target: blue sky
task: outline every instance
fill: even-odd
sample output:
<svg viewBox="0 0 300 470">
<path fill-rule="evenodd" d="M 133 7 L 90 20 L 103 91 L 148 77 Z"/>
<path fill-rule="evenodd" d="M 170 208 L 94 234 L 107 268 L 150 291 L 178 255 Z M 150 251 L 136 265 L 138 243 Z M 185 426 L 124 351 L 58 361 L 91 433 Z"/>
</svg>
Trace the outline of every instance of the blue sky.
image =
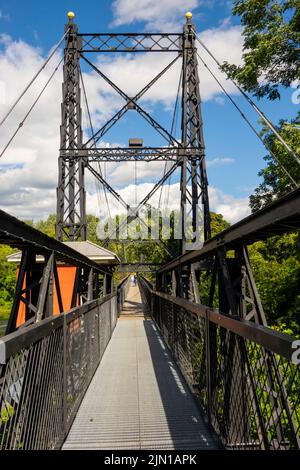
<svg viewBox="0 0 300 470">
<path fill-rule="evenodd" d="M 22 71 L 28 66 L 28 77 L 62 35 L 66 21 L 66 12 L 73 9 L 80 32 L 131 31 L 180 30 L 185 20 L 184 12 L 191 8 L 196 29 L 208 43 L 220 60 L 238 59 L 241 54 L 242 40 L 239 27 L 239 19 L 231 16 L 231 2 L 219 0 L 206 1 L 196 0 L 151 0 L 118 0 L 114 2 L 106 0 L 64 1 L 54 0 L 50 3 L 31 0 L 24 2 L 13 0 L 6 1 L 0 0 L 0 32 L 2 36 L 0 68 L 7 67 L 12 78 L 5 83 L 8 100 L 0 106 L 1 116 L 17 92 L 27 83 L 27 72 Z M 201 92 L 203 99 L 203 113 L 209 184 L 216 191 L 212 197 L 216 199 L 214 210 L 222 211 L 230 219 L 231 205 L 237 208 L 232 222 L 247 214 L 247 197 L 260 181 L 257 174 L 264 164 L 263 157 L 266 153 L 265 149 L 232 106 L 210 82 L 207 76 L 202 76 L 200 68 Z M 2 207 L 19 216 L 28 216 L 28 209 L 42 217 L 49 211 L 53 212 L 55 199 L 55 179 L 57 175 L 57 152 L 55 153 L 55 135 L 59 130 L 57 124 L 60 106 L 59 94 L 54 90 L 49 93 L 50 106 L 53 116 L 46 127 L 47 111 L 47 101 L 41 102 L 26 126 L 31 126 L 31 131 L 45 133 L 45 146 L 40 135 L 38 143 L 35 134 L 30 147 L 30 130 L 26 131 L 16 140 L 14 156 L 2 157 L 0 172 L 17 171 L 25 170 L 35 183 L 24 183 L 23 193 L 18 196 L 18 202 L 9 200 L 10 188 L 2 184 Z M 128 113 L 126 119 L 105 136 L 105 142 L 111 144 L 115 143 L 126 144 L 130 136 L 143 137 L 146 145 L 164 145 L 163 141 L 136 116 Z M 109 100 L 115 100 L 113 108 L 118 109 L 119 100 L 112 95 L 107 95 L 106 90 L 100 90 L 96 101 L 94 86 L 96 79 L 89 76 L 89 72 L 85 67 L 87 92 L 93 101 L 92 108 L 96 128 L 109 114 Z M 260 100 L 259 105 L 275 124 L 282 118 L 288 120 L 296 115 L 297 109 L 291 98 L 293 90 L 282 90 L 282 100 L 273 102 Z M 170 129 L 174 96 L 160 97 L 158 93 L 141 102 L 165 128 Z M 143 75 L 143 63 L 141 59 L 132 83 L 122 82 L 122 74 L 126 67 L 133 68 L 133 62 L 124 62 L 124 68 L 114 69 L 114 63 L 103 64 L 107 71 L 125 88 L 135 87 L 136 91 L 152 78 L 150 66 Z M 128 178 L 114 178 L 118 169 L 112 169 L 112 181 L 116 187 L 123 189 L 125 194 L 130 194 L 132 187 L 132 171 L 127 166 Z M 234 97 L 259 130 L 258 117 L 228 83 L 224 81 L 225 86 L 234 93 Z M 47 181 L 47 166 L 41 184 L 35 174 L 37 167 L 37 158 L 53 162 Z M 149 173 L 145 168 L 140 171 L 140 182 L 146 185 L 156 181 L 161 172 Z M 7 130 L 2 131 L 1 146 L 18 122 L 18 112 L 10 119 Z M 36 202 L 40 191 L 47 190 L 43 197 L 44 204 Z M 26 46 L 26 53 L 23 58 L 21 44 Z M 139 73 L 144 81 L 139 87 L 138 80 Z M 59 87 L 61 72 L 55 83 Z M 205 54 L 199 49 L 200 54 L 207 60 Z M 6 71 L 2 70 L 1 76 L 5 77 Z M 95 195 L 90 188 L 91 197 Z M 176 176 L 172 182 L 176 184 Z M 26 160 L 26 154 L 31 165 Z M 48 77 L 51 70 L 49 66 Z"/>
</svg>

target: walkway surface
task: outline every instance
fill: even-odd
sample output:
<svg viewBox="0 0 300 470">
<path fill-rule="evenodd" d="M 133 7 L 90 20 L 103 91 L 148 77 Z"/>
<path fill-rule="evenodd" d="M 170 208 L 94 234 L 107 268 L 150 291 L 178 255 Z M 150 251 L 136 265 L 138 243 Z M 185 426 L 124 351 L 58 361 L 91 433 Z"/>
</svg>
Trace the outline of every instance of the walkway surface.
<svg viewBox="0 0 300 470">
<path fill-rule="evenodd" d="M 138 287 L 130 287 L 127 299 L 110 342 L 85 396 L 62 449 L 175 449 L 179 450 L 192 449 L 213 449 L 217 446 L 213 437 L 208 430 L 190 393 L 182 377 L 162 339 L 153 321 L 144 315 Z"/>
</svg>

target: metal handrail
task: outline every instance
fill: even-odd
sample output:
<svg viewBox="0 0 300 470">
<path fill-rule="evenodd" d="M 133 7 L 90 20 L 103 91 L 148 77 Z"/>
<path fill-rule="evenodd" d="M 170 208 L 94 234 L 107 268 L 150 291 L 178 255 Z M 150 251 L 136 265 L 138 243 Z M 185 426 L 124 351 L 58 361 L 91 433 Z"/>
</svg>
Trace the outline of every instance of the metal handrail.
<svg viewBox="0 0 300 470">
<path fill-rule="evenodd" d="M 174 297 L 164 293 L 153 290 L 151 290 L 151 294 L 160 298 L 165 299 L 176 305 L 185 309 L 199 316 L 244 338 L 253 341 L 271 351 L 290 360 L 294 350 L 292 346 L 295 340 L 295 338 L 285 333 L 276 331 L 267 326 L 259 325 L 249 321 L 218 312 L 204 305 L 194 303 L 184 299 Z"/>
<path fill-rule="evenodd" d="M 0 449 L 49 449 L 60 448 L 71 426 L 76 413 L 114 331 L 118 316 L 117 291 L 101 299 L 93 300 L 55 317 L 47 318 L 1 338 L 0 343 Z"/>
<path fill-rule="evenodd" d="M 19 350 L 30 346 L 57 329 L 63 326 L 64 322 L 67 324 L 75 320 L 80 316 L 87 314 L 90 311 L 100 306 L 116 296 L 116 293 L 112 293 L 105 296 L 104 298 L 90 301 L 85 304 L 73 308 L 66 312 L 53 317 L 44 319 L 39 322 L 33 324 L 24 329 L 19 329 L 14 332 L 0 338 L 0 364 L 6 364 L 7 360 L 14 354 L 16 354 Z"/>
<path fill-rule="evenodd" d="M 145 278 L 139 277 L 139 282 L 142 298 L 146 302 L 151 315 L 163 337 L 209 423 L 217 434 L 226 449 L 300 449 L 300 367 L 292 356 L 295 351 L 294 338 L 289 335 L 258 324 L 211 309 L 204 305 L 198 304 L 160 292 L 153 290 Z"/>
</svg>

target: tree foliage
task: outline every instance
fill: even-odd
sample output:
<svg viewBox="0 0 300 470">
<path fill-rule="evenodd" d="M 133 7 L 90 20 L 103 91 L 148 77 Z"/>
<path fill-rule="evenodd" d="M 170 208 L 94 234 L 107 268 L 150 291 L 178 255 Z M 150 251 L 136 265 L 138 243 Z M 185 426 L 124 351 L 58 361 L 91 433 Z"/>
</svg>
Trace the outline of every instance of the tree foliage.
<svg viewBox="0 0 300 470">
<path fill-rule="evenodd" d="M 232 78 L 236 79 L 245 89 L 259 97 L 267 96 L 271 101 L 280 97 L 280 86 L 289 87 L 292 83 L 300 78 L 300 11 L 299 0 L 235 0 L 232 14 L 240 16 L 243 27 L 244 44 L 243 65 L 237 66 L 225 63 L 224 68 Z"/>
<path fill-rule="evenodd" d="M 299 293 L 300 277 L 300 239 L 299 234 L 292 233 L 279 237 L 273 237 L 264 242 L 258 242 L 249 248 L 249 253 L 256 282 L 267 318 L 269 324 L 275 325 L 280 329 L 287 327 L 296 334 L 300 334 L 300 297 Z"/>
<path fill-rule="evenodd" d="M 253 212 L 260 209 L 271 202 L 276 198 L 281 197 L 296 188 L 294 184 L 284 170 L 285 168 L 299 186 L 300 184 L 300 166 L 277 139 L 274 134 L 264 127 L 262 133 L 264 140 L 273 153 L 277 158 L 277 162 L 270 153 L 263 158 L 267 162 L 267 166 L 258 173 L 263 179 L 262 183 L 255 189 L 254 194 L 250 196 L 250 205 Z M 290 124 L 281 120 L 278 130 L 283 138 L 294 150 L 296 154 L 300 155 L 300 127 L 298 127 L 300 123 L 300 111 L 297 117 Z"/>
<path fill-rule="evenodd" d="M 9 264 L 5 258 L 14 251 L 11 248 L 5 245 L 0 245 L 0 319 L 4 319 L 8 318 L 15 288 L 16 278 L 16 272 L 15 265 Z"/>
</svg>

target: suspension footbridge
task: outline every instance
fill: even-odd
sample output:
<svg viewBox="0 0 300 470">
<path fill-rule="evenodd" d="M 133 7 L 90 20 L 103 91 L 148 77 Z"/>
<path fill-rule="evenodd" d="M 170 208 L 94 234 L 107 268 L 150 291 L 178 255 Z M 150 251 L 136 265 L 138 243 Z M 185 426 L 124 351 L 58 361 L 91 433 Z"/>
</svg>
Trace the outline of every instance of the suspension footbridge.
<svg viewBox="0 0 300 470">
<path fill-rule="evenodd" d="M 182 33 L 80 33 L 71 12 L 63 36 L 45 62 L 51 60 L 63 43 L 65 53 L 21 123 L 23 124 L 63 61 L 63 94 L 61 111 L 56 240 L 0 210 L 0 242 L 18 250 L 16 287 L 6 334 L 0 340 L 0 448 L 5 449 L 231 449 L 245 450 L 270 449 L 288 450 L 300 448 L 300 380 L 299 365 L 295 359 L 295 338 L 272 329 L 268 325 L 251 266 L 247 247 L 258 241 L 300 230 L 300 191 L 287 168 L 283 168 L 295 186 L 293 191 L 212 238 L 198 68 L 198 59 L 204 61 L 196 46 L 207 48 L 196 34 L 191 14 L 187 14 Z M 180 175 L 180 210 L 191 220 L 192 232 L 183 231 L 179 251 L 175 255 L 162 237 L 156 241 L 168 254 L 167 263 L 127 263 L 104 248 L 111 239 L 109 233 L 99 249 L 88 242 L 86 205 L 86 171 L 92 175 L 100 187 L 109 212 L 108 193 L 129 212 L 129 219 L 145 225 L 138 213 L 167 182 L 176 170 Z M 135 96 L 129 96 L 111 80 L 91 57 L 111 53 L 173 53 L 172 61 Z M 107 181 L 103 162 L 165 162 L 164 172 L 147 196 L 133 209 Z M 181 62 L 180 77 L 171 131 L 166 130 L 138 101 L 172 67 Z M 130 147 L 103 148 L 99 143 L 108 130 L 129 111 L 137 112 L 166 142 L 165 146 L 143 147 L 142 142 L 131 142 Z M 99 129 L 94 130 L 81 66 L 82 62 L 126 101 L 124 106 Z M 282 139 L 270 121 L 241 89 L 243 95 L 278 138 Z M 85 141 L 82 122 L 82 106 L 87 113 L 91 134 Z M 1 126 L 42 71 L 42 67 L 2 120 Z M 181 111 L 181 137 L 174 136 L 179 107 Z M 202 281 L 205 272 L 206 300 L 201 299 L 199 285 Z M 123 273 L 138 273 L 137 286 Z M 286 150 L 298 161 L 296 153 L 283 141 Z M 1 158 L 21 127 L 20 125 L 2 152 Z M 123 272 L 122 282 L 116 282 L 115 271 Z M 197 246 L 199 229 L 204 242 Z M 199 227 L 199 207 L 201 207 L 201 227 Z"/>
</svg>

